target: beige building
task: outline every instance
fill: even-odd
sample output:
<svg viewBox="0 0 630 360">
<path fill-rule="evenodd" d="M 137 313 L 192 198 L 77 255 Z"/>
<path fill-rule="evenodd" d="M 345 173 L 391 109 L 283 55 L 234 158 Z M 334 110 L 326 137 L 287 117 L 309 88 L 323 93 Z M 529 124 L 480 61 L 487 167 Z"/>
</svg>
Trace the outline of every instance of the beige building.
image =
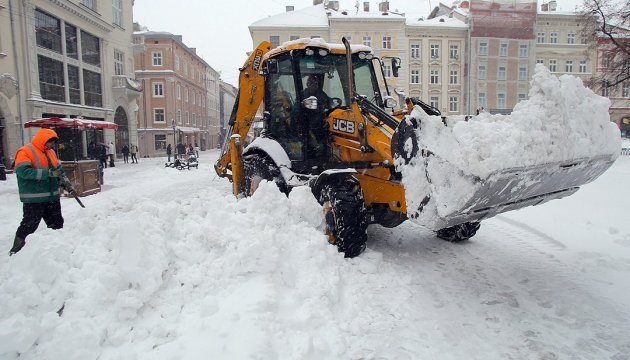
<svg viewBox="0 0 630 360">
<path fill-rule="evenodd" d="M 142 91 L 133 78 L 132 15 L 133 1 L 112 0 L 106 1 L 90 1 L 0 0 L 0 13 L 3 19 L 0 23 L 0 117 L 3 123 L 2 146 L 7 164 L 21 145 L 28 142 L 37 129 L 23 129 L 24 122 L 33 119 L 52 116 L 73 117 L 116 122 L 119 126 L 118 130 L 83 131 L 77 135 L 71 130 L 57 129 L 60 136 L 59 156 L 63 160 L 73 160 L 73 148 L 79 148 L 79 157 L 86 157 L 88 142 L 106 142 L 115 141 L 118 152 L 124 144 L 137 143 L 136 130 L 136 100 Z"/>
<path fill-rule="evenodd" d="M 218 148 L 221 140 L 220 139 L 220 108 L 219 104 L 220 82 L 220 73 L 208 66 L 206 75 L 207 87 L 207 98 L 206 107 L 208 119 L 208 139 L 207 148 L 210 149 Z"/>
<path fill-rule="evenodd" d="M 190 48 L 183 43 L 181 36 L 165 32 L 139 31 L 134 33 L 134 42 L 142 44 L 144 50 L 135 55 L 136 78 L 142 82 L 145 90 L 139 104 L 138 130 L 141 156 L 165 156 L 168 143 L 174 148 L 179 143 L 197 145 L 205 150 L 210 144 L 208 100 L 208 75 L 214 71 L 196 52 L 195 48 Z"/>
</svg>

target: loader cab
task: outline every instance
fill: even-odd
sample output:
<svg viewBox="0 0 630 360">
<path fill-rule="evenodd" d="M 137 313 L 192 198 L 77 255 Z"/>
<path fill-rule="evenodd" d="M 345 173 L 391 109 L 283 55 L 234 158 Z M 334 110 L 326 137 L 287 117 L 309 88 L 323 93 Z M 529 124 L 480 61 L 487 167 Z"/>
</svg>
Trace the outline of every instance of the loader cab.
<svg viewBox="0 0 630 360">
<path fill-rule="evenodd" d="M 287 153 L 295 170 L 305 173 L 314 173 L 321 172 L 331 160 L 329 143 L 330 139 L 328 116 L 336 109 L 348 109 L 351 101 L 346 84 L 348 75 L 346 55 L 342 53 L 332 53 L 330 49 L 313 47 L 288 51 L 267 59 L 264 65 L 266 70 L 264 106 L 266 129 L 266 136 L 277 140 Z M 364 96 L 381 107 L 383 102 L 376 78 L 372 59 L 364 52 L 353 54 L 354 89 L 357 94 Z"/>
</svg>

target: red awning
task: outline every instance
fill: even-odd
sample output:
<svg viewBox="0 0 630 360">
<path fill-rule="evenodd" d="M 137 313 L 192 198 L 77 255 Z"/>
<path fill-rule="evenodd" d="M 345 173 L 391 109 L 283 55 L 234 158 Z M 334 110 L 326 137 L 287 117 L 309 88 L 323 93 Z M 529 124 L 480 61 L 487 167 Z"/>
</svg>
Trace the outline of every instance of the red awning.
<svg viewBox="0 0 630 360">
<path fill-rule="evenodd" d="M 118 125 L 114 123 L 105 121 L 93 120 L 52 117 L 50 118 L 45 118 L 28 121 L 24 124 L 24 128 L 38 127 L 41 128 L 73 128 L 112 129 L 117 129 Z"/>
</svg>

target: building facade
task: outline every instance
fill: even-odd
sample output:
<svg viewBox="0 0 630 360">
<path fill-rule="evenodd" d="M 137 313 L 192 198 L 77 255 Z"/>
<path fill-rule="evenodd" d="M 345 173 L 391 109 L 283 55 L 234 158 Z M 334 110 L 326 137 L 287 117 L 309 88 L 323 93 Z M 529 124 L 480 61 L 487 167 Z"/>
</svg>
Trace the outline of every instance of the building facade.
<svg viewBox="0 0 630 360">
<path fill-rule="evenodd" d="M 238 89 L 232 85 L 226 82 L 220 81 L 219 106 L 219 127 L 220 131 L 219 140 L 219 145 L 221 148 L 224 144 L 225 136 L 229 127 L 229 122 L 232 111 L 238 95 Z"/>
<path fill-rule="evenodd" d="M 545 64 L 555 75 L 569 74 L 582 78 L 586 84 L 604 67 L 602 51 L 595 52 L 585 41 L 580 32 L 580 15 L 574 12 L 558 12 L 553 0 L 538 7 L 536 1 L 528 0 L 505 1 L 458 1 L 451 7 L 440 3 L 427 18 L 413 18 L 401 13 L 389 11 L 389 1 L 379 1 L 377 9 L 370 9 L 370 2 L 357 3 L 354 9 L 340 9 L 339 2 L 314 0 L 313 6 L 298 10 L 288 7 L 286 12 L 263 19 L 250 25 L 254 47 L 264 39 L 278 44 L 295 38 L 319 36 L 330 42 L 340 42 L 342 36 L 350 38 L 352 43 L 370 45 L 378 57 L 385 58 L 392 56 L 402 59 L 399 78 L 387 78 L 393 92 L 400 95 L 416 97 L 437 108 L 445 115 L 474 114 L 482 108 L 493 113 L 510 113 L 516 104 L 528 97 L 530 81 L 537 64 Z M 601 92 L 612 99 L 611 116 L 621 127 L 630 122 L 628 111 L 630 102 L 629 85 L 622 84 Z M 307 15 L 313 28 L 307 30 L 297 25 Z M 384 72 L 389 73 L 387 60 Z"/>
<path fill-rule="evenodd" d="M 59 155 L 62 160 L 73 160 L 74 149 L 78 148 L 82 158 L 87 156 L 87 143 L 115 141 L 118 151 L 126 144 L 137 143 L 136 121 L 137 111 L 136 100 L 143 90 L 133 78 L 132 15 L 133 2 L 120 0 L 98 1 L 79 0 L 75 1 L 9 0 L 0 4 L 0 11 L 6 21 L 1 22 L 1 52 L 6 56 L 0 55 L 0 89 L 0 115 L 4 124 L 2 146 L 6 164 L 12 158 L 18 148 L 29 141 L 36 129 L 23 129 L 24 122 L 33 119 L 53 116 L 111 121 L 118 124 L 118 130 L 83 131 L 78 134 L 68 129 L 59 129 Z"/>
<path fill-rule="evenodd" d="M 138 131 L 140 142 L 139 149 L 141 157 L 163 156 L 169 143 L 174 148 L 179 143 L 197 145 L 205 150 L 210 144 L 208 100 L 208 75 L 214 71 L 196 52 L 194 48 L 190 48 L 183 43 L 181 36 L 166 32 L 138 31 L 134 33 L 134 43 L 143 44 L 143 50 L 135 55 L 136 78 L 143 83 L 145 90 L 139 104 Z"/>
</svg>

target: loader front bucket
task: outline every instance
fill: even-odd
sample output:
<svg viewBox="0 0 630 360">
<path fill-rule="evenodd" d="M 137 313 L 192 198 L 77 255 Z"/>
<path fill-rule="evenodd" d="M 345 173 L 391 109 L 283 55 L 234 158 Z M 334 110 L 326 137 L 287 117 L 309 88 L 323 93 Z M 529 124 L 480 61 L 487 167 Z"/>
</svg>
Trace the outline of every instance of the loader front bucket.
<svg viewBox="0 0 630 360">
<path fill-rule="evenodd" d="M 538 205 L 553 199 L 558 199 L 575 193 L 580 186 L 594 180 L 609 168 L 616 157 L 603 155 L 596 157 L 517 168 L 503 169 L 492 173 L 486 178 L 467 176 L 460 172 L 455 171 L 449 179 L 432 179 L 432 170 L 437 169 L 443 172 L 444 167 L 449 165 L 437 158 L 428 157 L 426 163 L 426 174 L 432 186 L 431 199 L 435 206 L 433 215 L 421 214 L 425 211 L 430 211 L 431 207 L 416 210 L 410 217 L 430 229 L 436 230 L 467 222 L 483 220 L 504 212 L 534 205 Z M 444 189 L 452 189 L 453 184 L 466 189 L 464 197 L 460 192 L 458 201 L 452 201 L 452 194 L 444 193 Z M 452 185 L 447 187 L 439 182 L 448 182 Z"/>
</svg>

